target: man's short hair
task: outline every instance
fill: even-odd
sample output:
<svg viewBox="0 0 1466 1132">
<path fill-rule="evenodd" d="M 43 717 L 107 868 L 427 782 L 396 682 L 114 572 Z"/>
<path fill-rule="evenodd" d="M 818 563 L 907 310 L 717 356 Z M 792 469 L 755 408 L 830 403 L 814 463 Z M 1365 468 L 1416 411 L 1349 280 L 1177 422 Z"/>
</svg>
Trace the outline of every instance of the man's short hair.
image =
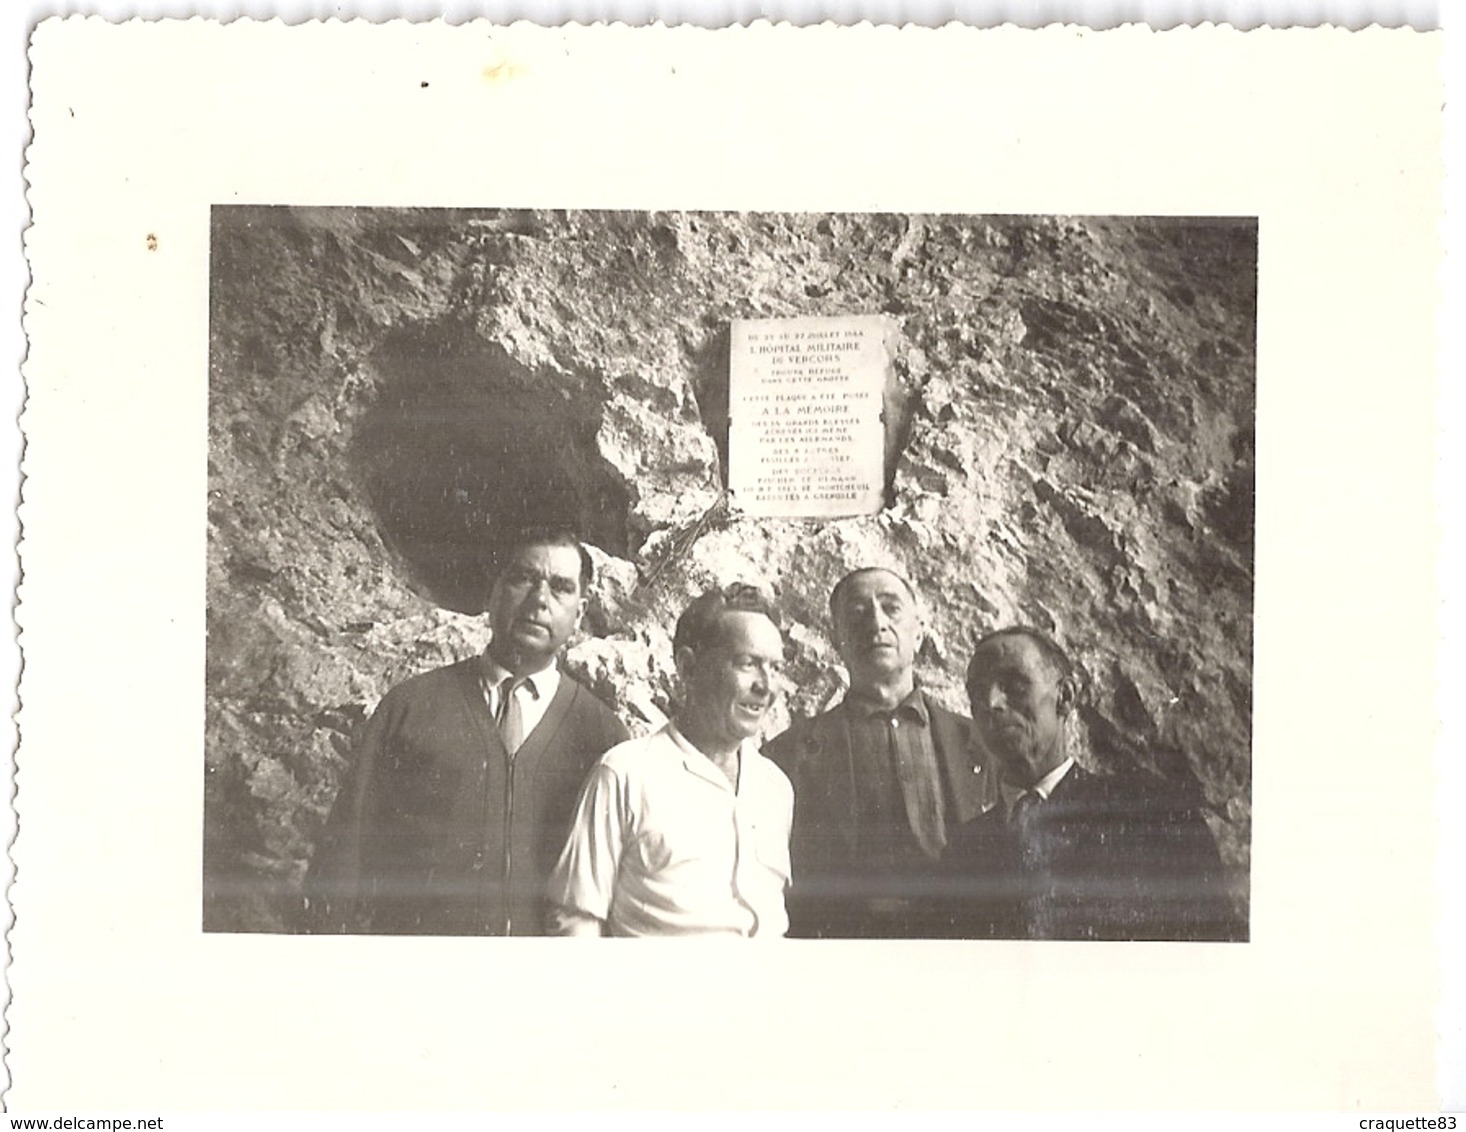
<svg viewBox="0 0 1466 1132">
<path fill-rule="evenodd" d="M 527 548 L 563 546 L 574 548 L 578 553 L 580 561 L 579 583 L 582 595 L 587 594 L 594 578 L 594 569 L 591 557 L 575 531 L 567 526 L 530 526 L 514 529 L 500 544 L 499 551 L 495 558 L 492 581 L 496 579 L 501 571 L 521 551 Z"/>
<path fill-rule="evenodd" d="M 1070 681 L 1073 675 L 1073 666 L 1064 650 L 1047 634 L 1036 628 L 1020 624 L 999 629 L 986 634 L 975 643 L 967 671 L 967 684 L 971 684 L 972 671 L 978 654 L 983 647 L 990 642 L 1004 637 L 1017 636 L 1025 637 L 1033 642 L 1053 675 L 1062 681 Z"/>
<path fill-rule="evenodd" d="M 848 573 L 837 582 L 831 591 L 829 598 L 829 611 L 832 624 L 837 621 L 839 605 L 848 587 L 856 578 L 873 573 L 886 573 L 897 579 L 906 591 L 913 604 L 917 603 L 916 593 L 910 580 L 898 571 L 889 567 L 881 566 L 864 566 L 856 569 Z"/>
<path fill-rule="evenodd" d="M 734 583 L 728 586 L 706 592 L 692 601 L 679 618 L 675 627 L 673 643 L 674 652 L 688 647 L 695 652 L 717 643 L 722 621 L 730 613 L 746 612 L 763 614 L 777 627 L 781 627 L 779 617 L 770 597 L 759 587 L 745 583 Z"/>
</svg>

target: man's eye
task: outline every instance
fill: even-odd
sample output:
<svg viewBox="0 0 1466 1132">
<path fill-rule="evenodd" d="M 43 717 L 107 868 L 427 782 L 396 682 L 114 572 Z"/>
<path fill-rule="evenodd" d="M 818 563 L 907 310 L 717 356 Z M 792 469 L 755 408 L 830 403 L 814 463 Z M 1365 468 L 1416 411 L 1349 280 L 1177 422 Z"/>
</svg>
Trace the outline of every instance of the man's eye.
<svg viewBox="0 0 1466 1132">
<path fill-rule="evenodd" d="M 575 583 L 565 580 L 558 580 L 551 584 L 553 589 L 557 594 L 564 596 L 573 596 L 576 592 L 576 587 Z"/>
</svg>

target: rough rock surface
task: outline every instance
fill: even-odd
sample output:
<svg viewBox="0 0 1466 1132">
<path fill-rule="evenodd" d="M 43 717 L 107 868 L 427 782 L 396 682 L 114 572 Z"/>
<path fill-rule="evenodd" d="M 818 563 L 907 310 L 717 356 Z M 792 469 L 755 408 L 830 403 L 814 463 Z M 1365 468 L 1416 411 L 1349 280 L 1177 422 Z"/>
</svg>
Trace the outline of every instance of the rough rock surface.
<svg viewBox="0 0 1466 1132">
<path fill-rule="evenodd" d="M 939 700 L 963 708 L 962 669 L 978 634 L 1020 620 L 1051 630 L 1075 657 L 1084 683 L 1075 753 L 1100 770 L 1135 762 L 1197 786 L 1244 901 L 1249 848 L 1256 226 L 1235 221 L 878 215 L 614 213 L 250 208 L 216 209 L 212 250 L 204 927 L 215 931 L 288 930 L 311 849 L 349 760 L 351 731 L 391 683 L 483 648 L 488 635 L 477 614 L 498 531 L 524 518 L 574 521 L 594 544 L 599 576 L 585 636 L 569 650 L 568 665 L 639 730 L 660 719 L 673 695 L 668 636 L 677 611 L 705 586 L 744 578 L 773 587 L 787 612 L 791 687 L 774 727 L 838 698 L 843 675 L 827 636 L 825 601 L 832 582 L 853 566 L 884 562 L 905 572 L 925 597 L 930 630 L 919 673 Z M 902 327 L 897 372 L 905 393 L 885 510 L 875 516 L 834 521 L 748 521 L 719 503 L 726 475 L 728 334 L 732 318 L 889 313 Z"/>
</svg>

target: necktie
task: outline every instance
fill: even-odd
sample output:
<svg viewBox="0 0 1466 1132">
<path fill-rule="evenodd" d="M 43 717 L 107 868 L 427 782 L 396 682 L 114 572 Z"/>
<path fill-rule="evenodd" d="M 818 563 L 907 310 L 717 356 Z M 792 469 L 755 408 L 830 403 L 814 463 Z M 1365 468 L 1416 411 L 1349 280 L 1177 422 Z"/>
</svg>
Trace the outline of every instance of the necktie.
<svg viewBox="0 0 1466 1132">
<path fill-rule="evenodd" d="M 924 855 L 934 860 L 940 857 L 946 844 L 946 834 L 942 804 L 934 766 L 923 765 L 921 748 L 914 742 L 902 742 L 897 735 L 900 725 L 894 714 L 886 717 L 890 749 L 894 758 L 908 823 Z"/>
<path fill-rule="evenodd" d="M 522 709 L 515 692 L 522 684 L 534 688 L 527 678 L 518 678 L 511 675 L 505 678 L 500 687 L 500 699 L 497 721 L 503 743 L 510 756 L 514 755 L 522 744 L 524 737 Z"/>
<path fill-rule="evenodd" d="M 1010 815 L 1010 823 L 1016 834 L 1025 866 L 1031 870 L 1041 867 L 1043 860 L 1043 847 L 1037 829 L 1038 810 L 1044 798 L 1035 791 L 1029 790 L 1022 794 L 1015 802 Z"/>
<path fill-rule="evenodd" d="M 1042 801 L 1042 797 L 1035 791 L 1029 789 L 1019 796 L 1014 803 L 1010 816 L 1010 824 L 1022 833 L 1026 833 L 1030 828 L 1035 817 L 1037 808 Z"/>
</svg>

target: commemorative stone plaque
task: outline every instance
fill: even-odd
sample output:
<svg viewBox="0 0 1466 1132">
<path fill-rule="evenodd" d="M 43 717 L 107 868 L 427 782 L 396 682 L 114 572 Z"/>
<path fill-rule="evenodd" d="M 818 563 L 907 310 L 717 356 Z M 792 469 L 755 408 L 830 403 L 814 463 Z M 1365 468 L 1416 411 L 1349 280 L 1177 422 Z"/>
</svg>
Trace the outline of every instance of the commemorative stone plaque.
<svg viewBox="0 0 1466 1132">
<path fill-rule="evenodd" d="M 883 394 L 890 379 L 895 336 L 894 322 L 883 316 L 738 320 L 731 327 L 729 488 L 736 506 L 745 514 L 762 517 L 836 517 L 875 513 L 882 505 L 884 449 Z"/>
</svg>

